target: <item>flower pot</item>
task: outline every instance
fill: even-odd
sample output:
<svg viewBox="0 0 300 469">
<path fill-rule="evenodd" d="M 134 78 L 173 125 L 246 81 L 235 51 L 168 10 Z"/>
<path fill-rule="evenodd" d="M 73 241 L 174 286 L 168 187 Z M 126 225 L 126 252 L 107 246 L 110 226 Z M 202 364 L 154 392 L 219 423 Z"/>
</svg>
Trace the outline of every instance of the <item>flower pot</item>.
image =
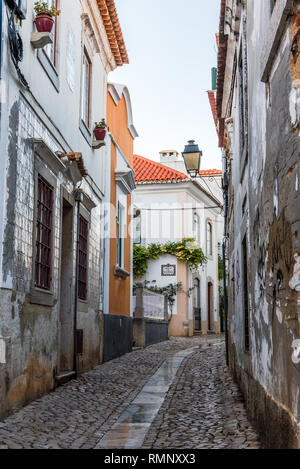
<svg viewBox="0 0 300 469">
<path fill-rule="evenodd" d="M 103 141 L 105 139 L 106 133 L 106 129 L 104 128 L 95 128 L 94 131 L 94 135 L 96 140 L 99 141 Z"/>
<path fill-rule="evenodd" d="M 36 27 L 38 32 L 42 33 L 43 32 L 51 33 L 51 32 L 53 28 L 54 22 L 53 18 L 49 15 L 45 14 L 41 14 L 37 16 L 35 20 Z"/>
</svg>

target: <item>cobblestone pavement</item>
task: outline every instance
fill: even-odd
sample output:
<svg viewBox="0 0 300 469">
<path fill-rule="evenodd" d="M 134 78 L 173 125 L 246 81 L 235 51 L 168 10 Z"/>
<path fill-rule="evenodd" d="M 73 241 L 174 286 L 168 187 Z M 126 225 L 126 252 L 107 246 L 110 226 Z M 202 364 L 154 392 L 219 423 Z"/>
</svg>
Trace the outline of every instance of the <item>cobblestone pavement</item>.
<svg viewBox="0 0 300 469">
<path fill-rule="evenodd" d="M 228 370 L 224 364 L 224 343 L 211 346 L 205 346 L 188 357 L 183 363 L 156 418 L 153 423 L 142 448 L 171 449 L 259 449 L 260 445 L 255 431 L 249 422 L 239 389 L 235 384 Z"/>
<path fill-rule="evenodd" d="M 192 355 L 184 361 L 160 411 L 144 443 L 145 447 L 165 448 L 215 446 L 222 447 L 257 447 L 258 443 L 245 415 L 244 408 L 237 390 L 224 366 L 222 345 L 209 347 L 209 343 L 222 343 L 221 339 L 211 336 L 182 339 L 175 339 L 140 350 L 136 350 L 131 353 L 100 366 L 33 402 L 0 423 L 0 449 L 35 448 L 94 448 L 135 398 L 150 378 L 167 358 L 182 350 L 201 345 L 202 349 Z"/>
</svg>

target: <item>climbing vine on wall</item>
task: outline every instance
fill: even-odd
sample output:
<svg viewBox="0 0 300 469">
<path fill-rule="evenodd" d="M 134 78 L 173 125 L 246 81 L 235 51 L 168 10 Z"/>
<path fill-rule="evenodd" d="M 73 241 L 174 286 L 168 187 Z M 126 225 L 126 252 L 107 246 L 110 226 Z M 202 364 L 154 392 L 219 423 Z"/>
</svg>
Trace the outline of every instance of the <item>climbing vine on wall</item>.
<svg viewBox="0 0 300 469">
<path fill-rule="evenodd" d="M 144 247 L 140 245 L 134 245 L 133 258 L 133 272 L 135 278 L 140 278 L 146 275 L 148 267 L 148 261 L 152 259 L 156 259 L 163 255 L 167 254 L 176 256 L 178 260 L 187 264 L 196 269 L 207 262 L 207 259 L 202 250 L 193 238 L 185 238 L 180 242 L 169 242 L 165 244 L 152 244 L 147 247 Z"/>
</svg>

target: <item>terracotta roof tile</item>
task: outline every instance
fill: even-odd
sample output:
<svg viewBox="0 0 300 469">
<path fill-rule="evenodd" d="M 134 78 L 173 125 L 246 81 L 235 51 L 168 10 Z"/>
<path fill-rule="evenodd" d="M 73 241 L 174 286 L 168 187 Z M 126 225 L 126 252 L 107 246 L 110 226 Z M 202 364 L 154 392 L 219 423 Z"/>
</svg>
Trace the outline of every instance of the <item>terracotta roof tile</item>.
<svg viewBox="0 0 300 469">
<path fill-rule="evenodd" d="M 189 180 L 189 177 L 183 173 L 172 169 L 162 164 L 138 155 L 134 155 L 135 182 L 163 182 L 174 181 Z"/>
<path fill-rule="evenodd" d="M 109 43 L 117 65 L 121 66 L 129 63 L 126 47 L 118 17 L 116 8 L 114 0 L 97 0 L 97 2 L 103 22 L 107 35 Z"/>
<path fill-rule="evenodd" d="M 222 170 L 214 169 L 210 169 L 206 170 L 201 170 L 200 172 L 200 176 L 222 176 L 223 173 Z"/>
<path fill-rule="evenodd" d="M 88 172 L 84 164 L 84 159 L 83 161 L 82 153 L 76 152 L 66 153 L 68 154 L 62 153 L 57 155 L 61 158 L 63 157 L 67 157 L 70 162 L 76 162 L 82 177 L 84 177 L 88 175 Z"/>
<path fill-rule="evenodd" d="M 187 175 L 183 173 L 168 167 L 162 164 L 138 155 L 134 155 L 134 162 L 135 180 L 137 183 L 142 182 L 168 182 L 173 181 L 177 182 L 180 181 L 191 180 Z M 216 169 L 209 169 L 207 170 L 201 170 L 200 173 L 201 176 L 221 176 L 223 171 Z"/>
<path fill-rule="evenodd" d="M 214 91 L 208 91 L 208 95 L 211 108 L 217 132 L 218 136 L 219 135 L 218 122 L 217 114 L 216 101 L 216 92 Z"/>
</svg>

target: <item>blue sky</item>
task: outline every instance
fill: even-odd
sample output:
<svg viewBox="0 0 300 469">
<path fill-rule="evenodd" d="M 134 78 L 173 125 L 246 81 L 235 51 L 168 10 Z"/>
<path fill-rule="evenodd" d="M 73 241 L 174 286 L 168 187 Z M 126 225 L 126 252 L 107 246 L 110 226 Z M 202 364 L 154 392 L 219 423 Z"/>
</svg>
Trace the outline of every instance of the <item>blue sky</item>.
<svg viewBox="0 0 300 469">
<path fill-rule="evenodd" d="M 181 152 L 187 140 L 195 139 L 203 152 L 202 169 L 221 168 L 221 156 L 218 147 L 217 137 L 206 91 L 211 88 L 211 68 L 217 65 L 217 52 L 215 38 L 219 23 L 220 0 L 211 0 L 207 2 L 199 0 L 129 0 L 115 0 L 129 56 L 130 63 L 109 74 L 110 81 L 124 84 L 128 86 L 132 99 L 134 123 L 140 136 L 135 142 L 135 153 L 155 160 L 159 160 L 159 150 L 175 149 Z"/>
</svg>

